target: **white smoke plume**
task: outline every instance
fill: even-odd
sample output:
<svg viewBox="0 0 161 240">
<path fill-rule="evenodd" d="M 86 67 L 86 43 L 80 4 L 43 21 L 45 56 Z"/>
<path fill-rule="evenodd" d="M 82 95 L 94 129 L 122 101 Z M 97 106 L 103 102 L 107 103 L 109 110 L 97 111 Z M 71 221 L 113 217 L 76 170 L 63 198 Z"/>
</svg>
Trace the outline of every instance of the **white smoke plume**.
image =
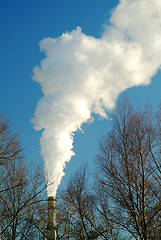
<svg viewBox="0 0 161 240">
<path fill-rule="evenodd" d="M 45 162 L 45 169 L 47 170 L 49 183 L 54 182 L 48 189 L 48 194 L 55 196 L 58 187 L 64 174 L 65 163 L 70 160 L 74 154 L 73 149 L 73 142 L 74 132 L 81 128 L 82 123 L 89 121 L 92 113 L 98 114 L 103 117 L 106 117 L 106 110 L 110 110 L 114 107 L 116 99 L 121 92 L 130 87 L 149 84 L 152 78 L 156 73 L 160 67 L 161 63 L 161 0 L 121 0 L 118 6 L 114 9 L 110 20 L 111 24 L 105 28 L 104 32 L 100 38 L 95 38 L 84 34 L 79 26 L 74 31 L 63 33 L 59 38 L 45 38 L 40 43 L 40 49 L 45 52 L 46 58 L 41 61 L 41 66 L 36 66 L 33 71 L 34 72 L 33 79 L 41 85 L 44 96 L 39 101 L 35 112 L 33 121 L 35 129 L 39 130 L 43 129 L 43 133 L 41 139 L 41 152 Z"/>
</svg>

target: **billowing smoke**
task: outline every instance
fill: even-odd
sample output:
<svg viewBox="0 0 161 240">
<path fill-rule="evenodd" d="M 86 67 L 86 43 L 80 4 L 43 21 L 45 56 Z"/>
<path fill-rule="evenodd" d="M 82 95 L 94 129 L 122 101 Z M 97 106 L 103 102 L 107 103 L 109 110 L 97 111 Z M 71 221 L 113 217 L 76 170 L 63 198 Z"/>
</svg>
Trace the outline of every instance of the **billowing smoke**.
<svg viewBox="0 0 161 240">
<path fill-rule="evenodd" d="M 161 0 L 121 0 L 120 3 L 113 12 L 110 20 L 111 24 L 107 26 L 101 38 L 96 38 L 84 34 L 79 26 L 71 32 L 63 33 L 59 38 L 45 38 L 40 43 L 40 49 L 45 52 L 46 58 L 41 61 L 41 66 L 36 66 L 33 71 L 34 72 L 33 79 L 41 85 L 44 96 L 39 101 L 35 112 L 33 121 L 35 129 L 39 130 L 43 129 L 43 133 L 41 139 L 41 152 L 45 162 L 45 167 L 49 183 L 55 183 L 48 188 L 48 194 L 55 196 L 59 184 L 64 174 L 65 163 L 70 160 L 74 154 L 73 149 L 73 142 L 74 132 L 81 128 L 82 123 L 89 121 L 92 113 L 98 114 L 103 117 L 106 117 L 106 110 L 110 110 L 114 107 L 116 99 L 121 92 L 130 87 L 149 84 L 152 76 L 155 75 L 161 64 Z"/>
</svg>

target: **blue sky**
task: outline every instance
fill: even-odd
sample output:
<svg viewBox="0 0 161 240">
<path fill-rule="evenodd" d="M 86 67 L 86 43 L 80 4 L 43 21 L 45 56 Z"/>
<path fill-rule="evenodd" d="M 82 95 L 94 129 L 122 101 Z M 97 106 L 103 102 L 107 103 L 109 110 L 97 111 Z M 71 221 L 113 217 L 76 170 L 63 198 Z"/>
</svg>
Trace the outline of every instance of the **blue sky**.
<svg viewBox="0 0 161 240">
<path fill-rule="evenodd" d="M 70 32 L 78 26 L 82 27 L 82 32 L 99 39 L 104 30 L 104 26 L 108 24 L 112 9 L 119 3 L 115 0 L 106 1 L 108 0 L 68 0 L 63 1 L 49 0 L 32 1 L 34 0 L 17 1 L 6 0 L 0 2 L 0 27 L 1 31 L 0 46 L 0 51 L 1 55 L 0 60 L 1 88 L 0 86 L 0 110 L 5 113 L 9 120 L 13 129 L 19 133 L 21 143 L 24 149 L 25 157 L 28 161 L 37 162 L 43 162 L 42 158 L 40 154 L 40 146 L 39 141 L 42 132 L 35 131 L 31 122 L 38 100 L 43 96 L 40 85 L 32 80 L 33 70 L 34 66 L 39 65 L 45 54 L 39 50 L 39 42 L 46 37 L 56 38 L 66 31 Z M 88 162 L 89 167 L 94 165 L 93 161 L 98 150 L 98 141 L 100 137 L 110 129 L 111 121 L 101 119 L 96 116 L 96 120 L 91 124 L 83 124 L 83 134 L 79 131 L 75 134 L 74 141 L 74 150 L 76 154 L 66 166 L 66 174 L 63 178 L 63 183 L 65 183 L 70 175 L 80 166 L 82 162 Z M 144 107 L 146 103 L 151 102 L 155 108 L 161 98 L 161 73 L 159 72 L 152 79 L 152 83 L 147 86 L 129 88 L 126 92 L 131 103 L 137 107 Z M 118 99 L 121 99 L 124 93 L 121 94 Z"/>
</svg>

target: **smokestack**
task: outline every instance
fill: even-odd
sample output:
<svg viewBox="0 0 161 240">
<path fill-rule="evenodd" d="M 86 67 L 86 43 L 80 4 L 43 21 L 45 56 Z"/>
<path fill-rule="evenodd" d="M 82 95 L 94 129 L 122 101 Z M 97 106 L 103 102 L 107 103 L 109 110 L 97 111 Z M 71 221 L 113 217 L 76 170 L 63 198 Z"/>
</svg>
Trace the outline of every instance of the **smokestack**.
<svg viewBox="0 0 161 240">
<path fill-rule="evenodd" d="M 47 227 L 47 234 L 48 240 L 56 240 L 56 201 L 57 201 L 54 197 L 50 196 L 49 198 L 48 196 L 48 212 Z"/>
</svg>

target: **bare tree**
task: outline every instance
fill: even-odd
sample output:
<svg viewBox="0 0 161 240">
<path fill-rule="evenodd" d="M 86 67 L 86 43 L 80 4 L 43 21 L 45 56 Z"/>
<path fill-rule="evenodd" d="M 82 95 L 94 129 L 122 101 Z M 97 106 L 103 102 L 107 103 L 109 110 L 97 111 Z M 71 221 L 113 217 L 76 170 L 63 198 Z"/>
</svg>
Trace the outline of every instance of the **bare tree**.
<svg viewBox="0 0 161 240">
<path fill-rule="evenodd" d="M 40 226 L 39 219 L 39 206 L 41 202 L 46 196 L 46 186 L 41 169 L 37 167 L 38 168 L 31 167 L 33 164 L 27 167 L 27 164 L 24 160 L 23 154 L 17 135 L 12 134 L 8 123 L 6 118 L 1 114 L 0 117 L 0 238 L 12 240 L 17 239 L 43 239 L 38 237 L 43 235 L 38 227 Z"/>
<path fill-rule="evenodd" d="M 0 223 L 1 221 L 0 233 L 1 239 L 32 239 L 37 239 L 40 234 L 40 226 L 43 224 L 40 221 L 39 207 L 41 204 L 42 200 L 45 200 L 46 194 L 46 187 L 43 180 L 42 176 L 40 174 L 40 170 L 33 170 L 32 174 L 30 169 L 28 171 L 22 160 L 17 160 L 17 159 L 10 162 L 6 162 L 3 167 L 5 170 L 5 180 L 3 184 L 3 188 L 6 191 L 2 191 L 0 195 Z"/>
<path fill-rule="evenodd" d="M 22 150 L 19 143 L 18 138 L 16 134 L 12 134 L 10 130 L 10 128 L 7 119 L 4 115 L 5 114 L 0 113 L 0 166 L 1 166 L 7 161 L 11 161 L 15 159 L 16 158 L 21 158 L 22 156 Z"/>
<path fill-rule="evenodd" d="M 99 190 L 103 192 L 104 196 L 101 200 L 101 209 L 102 215 L 110 221 L 116 224 L 116 227 L 123 230 L 125 235 L 127 231 L 133 238 L 142 240 L 155 239 L 160 239 L 161 219 L 161 174 L 159 151 L 161 146 L 157 139 L 160 130 L 156 129 L 155 120 L 150 106 L 147 106 L 145 111 L 134 111 L 126 98 L 118 106 L 115 116 L 113 118 L 113 130 L 104 138 L 100 144 L 100 153 L 97 157 L 98 174 L 97 179 L 99 183 Z"/>
<path fill-rule="evenodd" d="M 89 175 L 88 175 L 86 166 L 79 169 L 75 174 L 70 180 L 68 184 L 67 189 L 63 191 L 61 195 L 61 199 L 58 199 L 59 204 L 58 205 L 58 212 L 57 216 L 58 226 L 58 239 L 77 239 L 81 240 L 90 239 L 109 239 L 114 240 L 118 239 L 116 232 L 112 230 L 112 224 L 106 221 L 102 220 L 102 214 L 100 214 L 97 204 L 97 200 L 94 189 L 91 187 L 89 187 L 88 180 Z"/>
</svg>

